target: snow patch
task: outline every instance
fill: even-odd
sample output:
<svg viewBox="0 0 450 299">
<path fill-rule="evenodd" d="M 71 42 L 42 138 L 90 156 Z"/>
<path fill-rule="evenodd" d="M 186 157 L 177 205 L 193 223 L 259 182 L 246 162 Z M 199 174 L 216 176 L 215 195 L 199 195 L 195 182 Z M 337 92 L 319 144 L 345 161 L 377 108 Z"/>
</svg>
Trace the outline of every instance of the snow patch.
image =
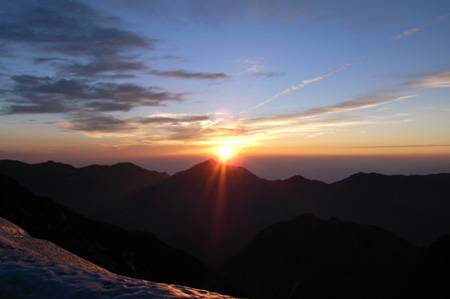
<svg viewBox="0 0 450 299">
<path fill-rule="evenodd" d="M 5 219 L 0 217 L 0 298 L 144 298 L 165 299 L 178 298 L 219 299 L 231 299 L 232 297 L 188 287 L 158 283 L 116 275 L 81 258 L 63 249 L 48 241 L 33 238 L 21 228 Z"/>
</svg>

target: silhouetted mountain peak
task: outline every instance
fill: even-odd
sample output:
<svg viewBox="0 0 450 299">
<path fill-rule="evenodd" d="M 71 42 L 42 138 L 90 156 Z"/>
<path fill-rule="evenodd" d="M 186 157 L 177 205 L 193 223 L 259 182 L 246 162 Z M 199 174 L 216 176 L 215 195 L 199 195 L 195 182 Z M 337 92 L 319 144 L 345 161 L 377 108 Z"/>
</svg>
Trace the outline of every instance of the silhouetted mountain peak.
<svg viewBox="0 0 450 299">
<path fill-rule="evenodd" d="M 173 177 L 179 179 L 187 177 L 192 178 L 203 180 L 207 180 L 211 178 L 220 177 L 225 177 L 228 179 L 243 179 L 243 181 L 254 180 L 261 180 L 261 179 L 248 170 L 242 167 L 238 166 L 227 165 L 224 163 L 220 163 L 213 159 L 209 159 L 205 161 L 195 165 L 187 170 L 176 173 Z"/>
<path fill-rule="evenodd" d="M 61 162 L 57 162 L 53 160 L 48 160 L 48 161 L 40 163 L 34 164 L 36 165 L 52 167 L 67 167 L 74 168 L 73 166 L 66 164 L 65 164 Z"/>
<path fill-rule="evenodd" d="M 203 171 L 206 170 L 210 170 L 214 167 L 217 167 L 221 164 L 216 161 L 217 160 L 211 159 L 206 160 L 206 161 L 196 164 L 187 170 L 187 171 L 194 170 L 199 170 Z"/>
<path fill-rule="evenodd" d="M 296 217 L 294 220 L 295 223 L 309 226 L 312 225 L 317 225 L 317 224 L 322 222 L 322 220 L 318 217 L 312 214 L 308 213 L 301 215 Z"/>
<path fill-rule="evenodd" d="M 33 167 L 42 169 L 43 171 L 50 172 L 66 171 L 70 171 L 75 170 L 75 167 L 74 167 L 70 165 L 59 162 L 56 162 L 52 160 L 49 160 L 49 161 L 32 165 Z"/>
</svg>

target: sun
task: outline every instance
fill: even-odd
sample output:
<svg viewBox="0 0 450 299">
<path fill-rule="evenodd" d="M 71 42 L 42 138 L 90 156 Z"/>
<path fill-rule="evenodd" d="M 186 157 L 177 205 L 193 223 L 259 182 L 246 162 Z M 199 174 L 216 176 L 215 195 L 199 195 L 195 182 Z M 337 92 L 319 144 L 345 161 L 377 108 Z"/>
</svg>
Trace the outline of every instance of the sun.
<svg viewBox="0 0 450 299">
<path fill-rule="evenodd" d="M 230 145 L 223 145 L 218 147 L 217 147 L 214 149 L 217 154 L 221 160 L 221 161 L 225 162 L 226 161 L 234 155 L 235 153 L 236 148 L 234 146 Z"/>
</svg>

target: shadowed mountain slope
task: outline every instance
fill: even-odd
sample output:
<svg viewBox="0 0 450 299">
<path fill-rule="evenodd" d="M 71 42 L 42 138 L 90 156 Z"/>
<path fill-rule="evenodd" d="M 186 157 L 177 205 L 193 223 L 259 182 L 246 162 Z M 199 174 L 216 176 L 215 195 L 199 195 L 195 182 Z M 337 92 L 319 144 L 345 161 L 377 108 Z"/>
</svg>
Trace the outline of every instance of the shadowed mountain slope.
<svg viewBox="0 0 450 299">
<path fill-rule="evenodd" d="M 448 264 L 450 256 L 448 236 L 444 236 L 428 249 L 420 249 L 388 231 L 372 226 L 364 226 L 339 220 L 334 217 L 326 222 L 308 213 L 290 221 L 273 224 L 260 232 L 241 250 L 222 267 L 221 272 L 231 280 L 245 288 L 246 294 L 250 299 L 319 298 L 420 298 L 428 297 L 441 298 L 450 291 L 450 287 L 444 282 L 450 278 Z"/>
<path fill-rule="evenodd" d="M 386 228 L 419 245 L 428 245 L 441 235 L 450 233 L 450 219 L 448 215 L 450 211 L 450 174 L 414 175 L 394 175 L 390 176 L 373 173 L 358 173 L 331 185 L 346 192 L 354 200 L 344 201 L 343 206 L 348 210 L 339 215 L 335 215 L 344 219 L 360 223 L 377 225 Z"/>
<path fill-rule="evenodd" d="M 180 284 L 227 293 L 229 289 L 228 285 L 223 281 L 219 274 L 185 252 L 169 247 L 149 232 L 124 230 L 111 225 L 90 220 L 54 202 L 49 198 L 36 196 L 13 180 L 0 175 L 0 216 L 20 226 L 29 232 L 32 236 L 49 240 L 62 247 L 102 267 L 115 273 L 132 277 L 155 281 Z"/>
</svg>

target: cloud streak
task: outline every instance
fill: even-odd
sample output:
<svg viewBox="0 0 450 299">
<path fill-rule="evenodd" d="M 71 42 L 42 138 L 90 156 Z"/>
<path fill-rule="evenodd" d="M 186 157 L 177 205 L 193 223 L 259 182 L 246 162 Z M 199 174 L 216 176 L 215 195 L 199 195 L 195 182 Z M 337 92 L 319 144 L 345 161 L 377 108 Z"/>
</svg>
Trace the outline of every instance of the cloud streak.
<svg viewBox="0 0 450 299">
<path fill-rule="evenodd" d="M 406 30 L 402 33 L 394 37 L 392 37 L 393 40 L 397 40 L 405 38 L 410 36 L 429 26 L 430 26 L 443 20 L 450 16 L 450 12 L 443 15 L 437 17 L 433 20 L 429 22 L 421 24 L 413 28 Z"/>
<path fill-rule="evenodd" d="M 194 79 L 209 80 L 226 79 L 230 79 L 230 77 L 224 73 L 220 73 L 198 72 L 193 72 L 185 70 L 166 71 L 154 70 L 153 70 L 149 72 L 149 73 L 156 76 L 161 76 L 178 78 L 183 79 Z"/>
<path fill-rule="evenodd" d="M 344 65 L 339 67 L 331 71 L 317 76 L 307 80 L 303 80 L 300 84 L 292 86 L 291 87 L 284 90 L 265 100 L 254 106 L 246 110 L 240 112 L 240 114 L 246 113 L 247 112 L 258 108 L 274 100 L 283 95 L 287 94 L 304 87 L 307 85 L 311 84 L 311 83 L 319 81 L 336 73 L 346 68 L 351 65 L 350 64 L 346 64 Z"/>
<path fill-rule="evenodd" d="M 417 76 L 413 78 L 410 78 L 407 82 L 410 86 L 418 88 L 431 88 L 450 87 L 450 72 L 441 72 L 437 73 L 433 73 L 420 76 Z"/>
<path fill-rule="evenodd" d="M 308 109 L 299 113 L 279 115 L 277 116 L 265 118 L 250 118 L 244 121 L 247 123 L 265 123 L 270 122 L 285 121 L 289 120 L 311 118 L 326 114 L 338 113 L 375 107 L 384 104 L 414 97 L 414 95 L 401 96 L 392 94 L 375 94 L 373 95 L 363 96 L 353 99 L 341 102 L 334 105 L 327 106 Z"/>
</svg>

